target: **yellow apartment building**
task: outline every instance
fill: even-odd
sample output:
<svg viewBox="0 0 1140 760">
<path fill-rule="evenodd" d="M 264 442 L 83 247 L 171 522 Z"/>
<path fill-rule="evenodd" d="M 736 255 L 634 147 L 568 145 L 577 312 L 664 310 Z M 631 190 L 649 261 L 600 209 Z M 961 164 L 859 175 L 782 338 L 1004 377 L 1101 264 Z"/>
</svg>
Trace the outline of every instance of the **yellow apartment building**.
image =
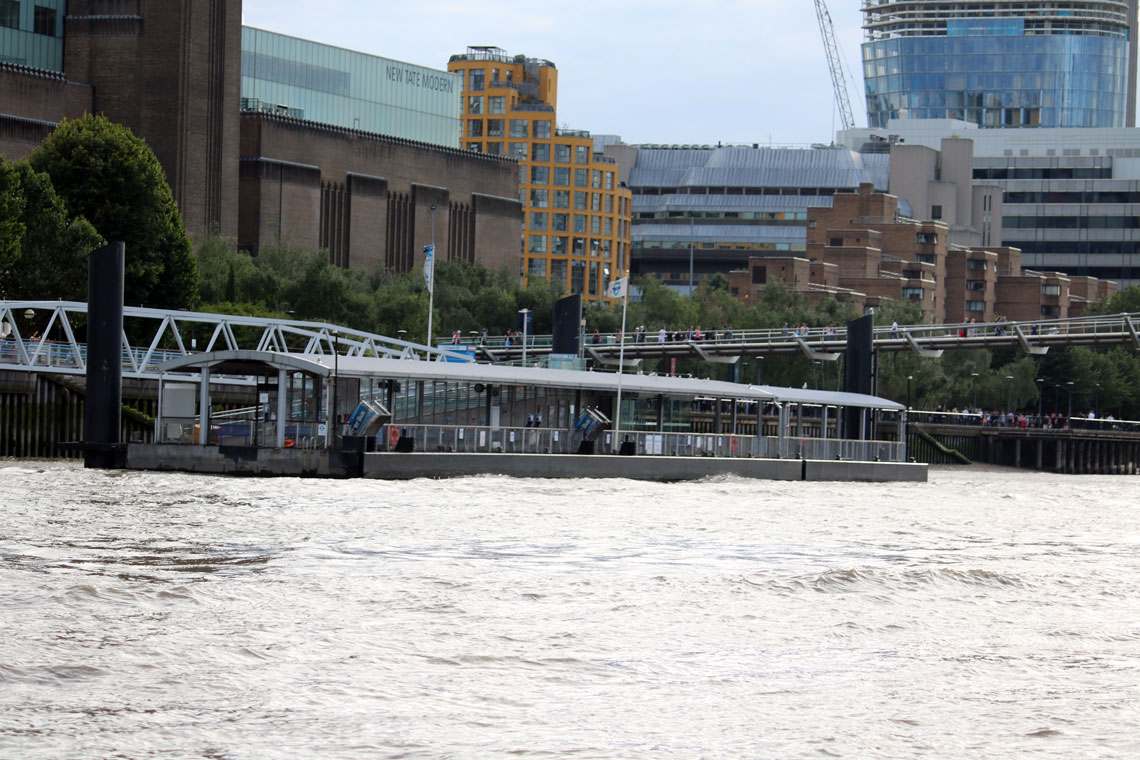
<svg viewBox="0 0 1140 760">
<path fill-rule="evenodd" d="M 612 158 L 593 152 L 594 142 L 589 132 L 557 128 L 557 68 L 550 61 L 509 54 L 497 47 L 469 47 L 466 53 L 451 56 L 447 71 L 462 74 L 462 147 L 467 150 L 514 157 L 519 164 L 519 198 L 524 210 L 520 253 L 523 278 L 544 277 L 564 293 L 581 293 L 586 300 L 602 300 L 608 283 L 620 277 L 628 266 L 630 242 L 631 191 L 618 182 L 618 167 Z"/>
</svg>

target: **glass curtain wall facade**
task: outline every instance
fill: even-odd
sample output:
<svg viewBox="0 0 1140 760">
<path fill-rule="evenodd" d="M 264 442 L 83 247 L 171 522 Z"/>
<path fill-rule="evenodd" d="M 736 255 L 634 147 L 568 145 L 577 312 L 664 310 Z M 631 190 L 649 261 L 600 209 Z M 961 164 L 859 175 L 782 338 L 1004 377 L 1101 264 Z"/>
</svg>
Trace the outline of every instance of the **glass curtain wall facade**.
<svg viewBox="0 0 1140 760">
<path fill-rule="evenodd" d="M 59 72 L 63 71 L 63 28 L 67 0 L 0 0 L 0 63 L 9 63 Z"/>
<path fill-rule="evenodd" d="M 445 72 L 243 26 L 241 92 L 242 108 L 273 111 L 317 122 L 455 148 L 459 147 L 461 77 Z"/>
<path fill-rule="evenodd" d="M 607 283 L 622 276 L 628 266 L 631 192 L 618 184 L 618 166 L 611 158 L 596 153 L 590 132 L 556 128 L 557 69 L 550 61 L 508 55 L 499 48 L 471 47 L 466 53 L 452 56 L 447 68 L 463 77 L 463 149 L 513 157 L 519 163 L 519 198 L 525 210 L 521 243 L 521 274 L 524 280 L 534 277 L 548 279 L 556 291 L 581 294 L 588 300 L 604 300 Z"/>
<path fill-rule="evenodd" d="M 920 0 L 865 0 L 863 9 L 866 40 L 862 48 L 869 127 L 885 127 L 891 118 L 933 119 L 948 118 L 964 120 L 985 127 L 1118 127 L 1134 125 L 1135 98 L 1128 90 L 1134 80 L 1135 48 L 1131 25 L 1135 17 L 1135 0 L 1081 2 L 1077 1 L 995 4 L 991 2 L 931 3 Z"/>
</svg>

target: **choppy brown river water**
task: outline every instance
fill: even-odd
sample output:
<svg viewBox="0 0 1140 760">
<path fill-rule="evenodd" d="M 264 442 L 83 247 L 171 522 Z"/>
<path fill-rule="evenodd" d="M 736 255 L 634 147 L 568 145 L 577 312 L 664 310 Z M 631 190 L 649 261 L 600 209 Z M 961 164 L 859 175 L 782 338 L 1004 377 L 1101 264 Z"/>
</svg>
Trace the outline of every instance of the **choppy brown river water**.
<svg viewBox="0 0 1140 760">
<path fill-rule="evenodd" d="M 928 484 L 777 483 L 728 479 L 685 484 L 485 478 L 408 482 L 224 479 L 202 476 L 86 471 L 74 464 L 0 461 L 0 757 L 17 759 L 204 758 L 231 760 L 318 758 L 1137 758 L 1140 749 L 1140 479 L 935 468 Z"/>
</svg>

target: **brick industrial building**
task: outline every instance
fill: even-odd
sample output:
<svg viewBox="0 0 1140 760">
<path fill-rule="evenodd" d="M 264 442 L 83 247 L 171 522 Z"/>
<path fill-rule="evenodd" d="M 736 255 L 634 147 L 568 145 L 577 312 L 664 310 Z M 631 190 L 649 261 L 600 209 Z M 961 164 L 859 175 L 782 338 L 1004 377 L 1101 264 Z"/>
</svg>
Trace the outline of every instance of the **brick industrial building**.
<svg viewBox="0 0 1140 760">
<path fill-rule="evenodd" d="M 155 149 L 190 233 L 217 231 L 254 253 L 278 239 L 307 247 L 327 247 L 335 264 L 364 267 L 382 264 L 402 273 L 418 265 L 424 245 L 434 238 L 441 259 L 458 258 L 517 269 L 522 216 L 514 160 L 467 153 L 441 137 L 450 118 L 458 131 L 458 91 L 447 72 L 400 65 L 416 84 L 419 100 L 438 95 L 422 124 L 410 119 L 340 122 L 321 112 L 299 119 L 305 110 L 243 97 L 246 81 L 276 98 L 299 97 L 322 87 L 339 92 L 346 102 L 363 68 L 382 72 L 392 61 L 356 54 L 338 71 L 298 57 L 295 47 L 318 48 L 327 61 L 337 49 L 266 33 L 245 35 L 256 48 L 244 51 L 240 1 L 218 0 L 7 0 L 0 15 L 0 154 L 12 159 L 25 158 L 61 120 L 93 111 L 129 127 Z M 410 87 L 401 81 L 390 103 L 370 103 L 372 110 L 400 112 L 398 100 Z M 384 135 L 352 127 L 359 125 L 396 131 Z M 243 56 L 254 70 L 243 80 Z"/>
</svg>

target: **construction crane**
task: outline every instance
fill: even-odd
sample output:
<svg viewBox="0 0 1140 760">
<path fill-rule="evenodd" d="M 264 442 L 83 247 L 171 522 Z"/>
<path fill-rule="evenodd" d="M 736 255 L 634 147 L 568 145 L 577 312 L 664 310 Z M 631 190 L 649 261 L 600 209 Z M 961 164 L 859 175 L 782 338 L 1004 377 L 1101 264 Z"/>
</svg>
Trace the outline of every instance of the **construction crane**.
<svg viewBox="0 0 1140 760">
<path fill-rule="evenodd" d="M 843 129 L 852 129 L 856 126 L 848 95 L 847 80 L 835 36 L 834 27 L 831 17 L 824 0 L 814 0 L 816 13 L 822 39 L 827 57 L 829 69 L 834 91 L 835 99 Z"/>
</svg>

